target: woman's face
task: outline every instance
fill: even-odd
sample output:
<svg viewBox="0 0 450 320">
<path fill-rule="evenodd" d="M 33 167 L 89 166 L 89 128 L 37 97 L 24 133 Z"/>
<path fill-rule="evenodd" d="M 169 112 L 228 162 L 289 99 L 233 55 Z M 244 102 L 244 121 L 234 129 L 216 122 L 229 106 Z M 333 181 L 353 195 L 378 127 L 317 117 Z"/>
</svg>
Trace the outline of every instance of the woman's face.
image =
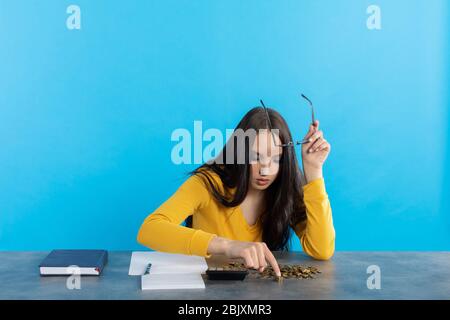
<svg viewBox="0 0 450 320">
<path fill-rule="evenodd" d="M 260 130 L 255 139 L 252 147 L 250 151 L 250 164 L 251 168 L 250 172 L 250 187 L 257 190 L 266 190 L 275 180 L 279 171 L 280 162 L 282 154 L 282 147 L 275 146 L 280 144 L 282 144 L 277 134 L 272 134 L 267 130 Z"/>
</svg>

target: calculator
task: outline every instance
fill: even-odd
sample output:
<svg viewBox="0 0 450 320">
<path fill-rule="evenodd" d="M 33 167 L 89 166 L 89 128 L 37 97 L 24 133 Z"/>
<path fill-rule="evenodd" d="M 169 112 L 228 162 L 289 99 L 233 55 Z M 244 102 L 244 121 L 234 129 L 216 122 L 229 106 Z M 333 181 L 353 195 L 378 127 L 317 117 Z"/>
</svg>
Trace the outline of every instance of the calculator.
<svg viewBox="0 0 450 320">
<path fill-rule="evenodd" d="M 207 276 L 209 280 L 244 280 L 248 273 L 249 273 L 248 270 L 228 270 L 230 269 L 225 270 L 222 268 L 208 268 L 206 271 Z"/>
</svg>

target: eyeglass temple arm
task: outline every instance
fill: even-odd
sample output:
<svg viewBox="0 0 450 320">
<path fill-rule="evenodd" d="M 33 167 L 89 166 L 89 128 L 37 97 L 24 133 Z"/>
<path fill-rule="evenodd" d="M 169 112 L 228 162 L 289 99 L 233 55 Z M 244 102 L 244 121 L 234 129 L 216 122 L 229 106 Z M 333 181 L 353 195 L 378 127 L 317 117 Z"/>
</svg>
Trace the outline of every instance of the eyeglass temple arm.
<svg viewBox="0 0 450 320">
<path fill-rule="evenodd" d="M 309 105 L 311 106 L 312 112 L 312 124 L 315 125 L 315 122 L 314 109 L 313 105 L 310 99 L 308 98 L 303 94 L 301 94 L 301 97 L 308 101 Z"/>
<path fill-rule="evenodd" d="M 269 129 L 271 132 L 272 136 L 275 142 L 275 137 L 273 132 L 271 123 L 267 108 L 261 98 L 260 101 L 260 102 L 263 107 L 266 114 L 266 119 L 268 123 Z M 295 145 L 291 142 L 284 144 L 280 144 L 276 146 L 287 147 Z"/>
<path fill-rule="evenodd" d="M 272 129 L 272 127 L 270 119 L 267 108 L 261 98 L 260 101 L 260 102 L 263 107 L 266 114 L 266 119 L 268 123 L 269 127 L 269 129 Z"/>
<path fill-rule="evenodd" d="M 271 123 L 269 115 L 267 108 L 261 98 L 260 101 L 260 102 L 263 107 L 266 114 L 266 119 L 268 123 L 269 129 L 271 133 L 272 137 L 274 140 L 275 142 L 275 137 L 273 132 Z"/>
</svg>

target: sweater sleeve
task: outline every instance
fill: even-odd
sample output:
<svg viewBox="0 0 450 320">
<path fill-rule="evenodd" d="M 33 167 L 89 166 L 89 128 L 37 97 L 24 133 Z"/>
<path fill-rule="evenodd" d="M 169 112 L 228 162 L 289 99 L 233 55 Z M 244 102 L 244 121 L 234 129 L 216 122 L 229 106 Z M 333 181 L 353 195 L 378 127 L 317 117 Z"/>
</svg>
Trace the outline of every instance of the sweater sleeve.
<svg viewBox="0 0 450 320">
<path fill-rule="evenodd" d="M 325 188 L 324 178 L 318 178 L 303 186 L 304 200 L 306 208 L 307 219 L 294 226 L 294 230 L 300 240 L 304 252 L 316 259 L 321 260 L 328 260 L 333 256 L 335 248 L 335 230 L 333 225 L 332 212 L 329 200 Z"/>
<path fill-rule="evenodd" d="M 208 204 L 211 199 L 210 194 L 201 178 L 195 175 L 191 175 L 176 191 L 176 192 L 145 219 L 138 233 L 137 240 L 139 243 L 154 250 L 163 252 L 210 257 L 207 253 L 207 249 L 210 241 L 215 235 L 207 232 L 186 227 L 180 225 L 188 216 L 193 214 L 197 210 Z"/>
</svg>

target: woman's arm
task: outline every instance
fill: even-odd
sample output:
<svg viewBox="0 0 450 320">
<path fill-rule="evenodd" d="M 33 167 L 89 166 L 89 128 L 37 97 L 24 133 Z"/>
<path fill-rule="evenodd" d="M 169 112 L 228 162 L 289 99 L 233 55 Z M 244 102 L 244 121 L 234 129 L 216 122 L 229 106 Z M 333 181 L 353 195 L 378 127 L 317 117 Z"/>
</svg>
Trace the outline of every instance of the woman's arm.
<svg viewBox="0 0 450 320">
<path fill-rule="evenodd" d="M 331 146 L 324 137 L 323 132 L 319 130 L 319 122 L 317 119 L 315 123 L 310 125 L 309 130 L 304 139 L 311 141 L 302 145 L 302 160 L 304 172 L 307 184 L 303 186 L 303 195 L 307 218 L 304 222 L 297 224 L 294 229 L 300 240 L 304 251 L 313 258 L 321 260 L 327 260 L 334 254 L 335 246 L 335 232 L 333 223 L 331 206 L 325 189 L 325 185 L 322 173 L 322 167 L 330 152 Z"/>
<path fill-rule="evenodd" d="M 186 227 L 180 225 L 188 216 L 193 214 L 198 209 L 208 204 L 210 200 L 210 195 L 200 177 L 194 175 L 188 178 L 178 189 L 174 194 L 145 219 L 137 235 L 137 241 L 141 244 L 154 250 L 171 253 L 175 253 L 207 257 L 211 256 L 207 253 L 209 243 L 215 234 L 210 233 Z"/>
<path fill-rule="evenodd" d="M 306 221 L 299 223 L 293 228 L 299 238 L 304 252 L 316 259 L 321 260 L 327 260 L 331 258 L 334 253 L 335 247 L 335 233 L 332 216 L 332 212 L 328 196 L 326 192 L 323 178 L 316 178 L 303 186 L 304 200 L 307 217 Z"/>
<path fill-rule="evenodd" d="M 266 265 L 266 258 L 272 266 L 277 276 L 281 275 L 278 265 L 273 255 L 264 243 L 260 243 L 236 241 L 220 237 L 215 234 L 189 228 L 180 225 L 184 220 L 196 210 L 208 205 L 212 199 L 202 180 L 197 176 L 190 176 L 179 188 L 172 196 L 151 214 L 146 218 L 138 233 L 137 241 L 141 244 L 155 250 L 170 253 L 176 253 L 209 257 L 213 254 L 223 254 L 231 258 L 243 258 L 247 266 L 253 268 L 263 270 Z"/>
</svg>

